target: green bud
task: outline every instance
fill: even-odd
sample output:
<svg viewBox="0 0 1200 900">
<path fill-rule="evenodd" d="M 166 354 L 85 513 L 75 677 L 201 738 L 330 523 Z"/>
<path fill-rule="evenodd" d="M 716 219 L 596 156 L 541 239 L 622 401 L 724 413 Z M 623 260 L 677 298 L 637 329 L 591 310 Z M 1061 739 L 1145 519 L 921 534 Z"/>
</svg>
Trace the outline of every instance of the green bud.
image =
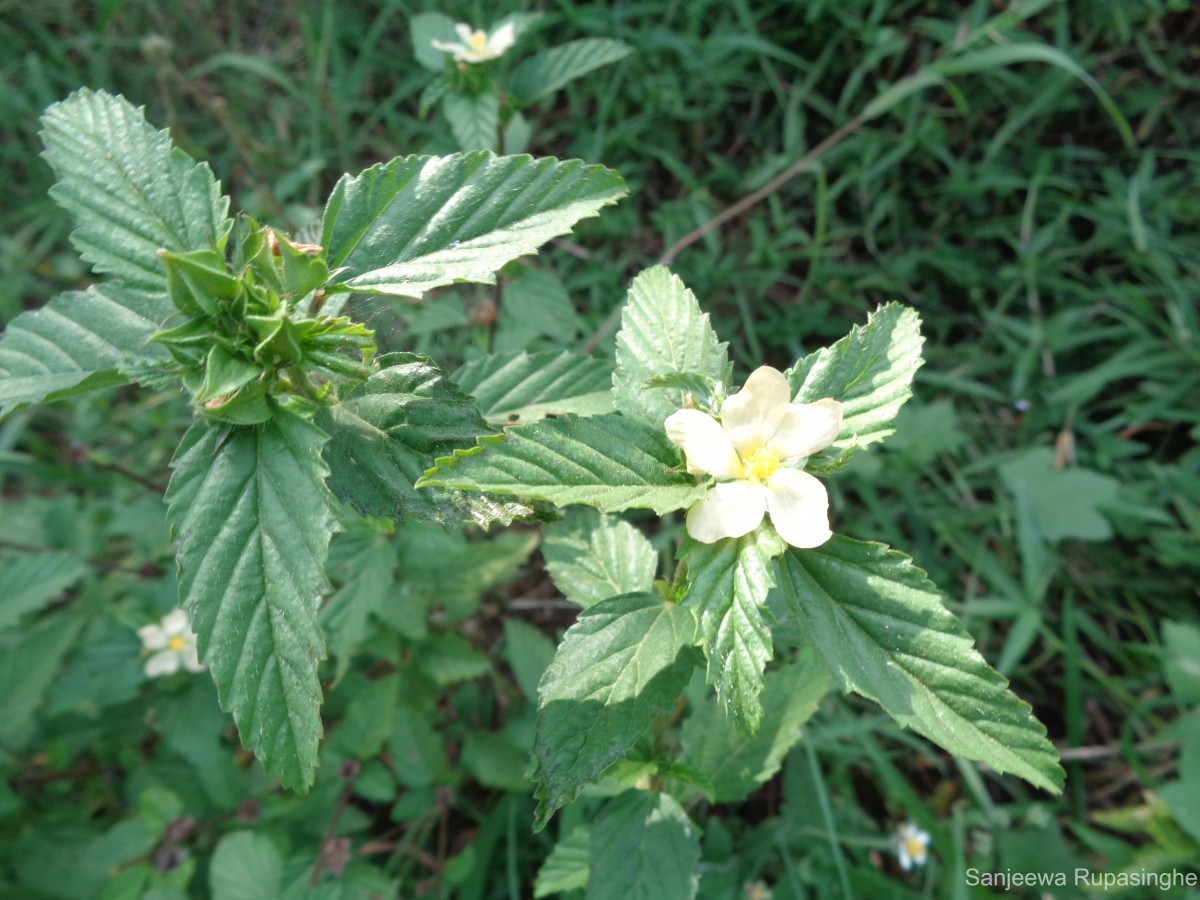
<svg viewBox="0 0 1200 900">
<path fill-rule="evenodd" d="M 193 314 L 202 312 L 210 316 L 216 316 L 219 300 L 231 298 L 237 293 L 238 281 L 226 271 L 223 255 L 213 249 L 212 248 L 176 253 L 161 249 L 156 252 L 166 268 L 169 295 L 172 302 L 180 311 Z"/>
<path fill-rule="evenodd" d="M 221 346 L 215 346 L 209 352 L 203 374 L 195 374 L 185 379 L 185 386 L 191 390 L 193 403 L 207 420 L 243 425 L 255 424 L 268 420 L 272 413 L 268 400 L 266 375 L 260 368 L 230 353 Z"/>
<path fill-rule="evenodd" d="M 175 360 L 190 367 L 200 367 L 214 342 L 211 323 L 203 318 L 193 317 L 174 327 L 163 329 L 155 333 L 149 340 L 164 345 Z"/>
<path fill-rule="evenodd" d="M 246 320 L 258 341 L 253 351 L 255 359 L 286 364 L 296 364 L 302 360 L 301 336 L 299 327 L 287 317 L 285 309 L 281 307 L 275 315 L 269 316 L 246 315 Z"/>
<path fill-rule="evenodd" d="M 205 365 L 202 382 L 193 394 L 193 402 L 200 407 L 204 407 L 209 401 L 230 396 L 244 387 L 262 379 L 264 373 L 261 368 L 246 361 L 230 353 L 222 346 L 213 346 L 209 352 Z"/>
<path fill-rule="evenodd" d="M 272 409 L 264 382 L 253 382 L 227 396 L 212 398 L 199 407 L 200 414 L 208 420 L 240 425 L 250 425 L 259 424 L 272 418 Z"/>
<path fill-rule="evenodd" d="M 299 298 L 303 297 L 325 284 L 329 278 L 329 270 L 322 253 L 322 248 L 315 245 L 295 244 L 285 237 L 277 236 L 276 243 L 280 268 L 283 294 Z"/>
</svg>

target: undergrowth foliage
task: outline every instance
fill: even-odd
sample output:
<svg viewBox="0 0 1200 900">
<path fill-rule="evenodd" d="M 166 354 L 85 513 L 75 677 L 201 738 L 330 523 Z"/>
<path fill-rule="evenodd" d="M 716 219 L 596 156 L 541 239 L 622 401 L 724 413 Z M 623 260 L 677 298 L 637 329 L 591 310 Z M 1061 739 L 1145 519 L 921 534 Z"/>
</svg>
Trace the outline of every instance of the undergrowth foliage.
<svg viewBox="0 0 1200 900">
<path fill-rule="evenodd" d="M 53 194 L 78 223 L 71 239 L 98 273 L 112 275 L 110 299 L 121 307 L 126 291 L 136 295 L 146 329 L 126 328 L 124 318 L 90 318 L 84 301 L 72 295 L 14 320 L 0 345 L 6 406 L 55 399 L 99 386 L 138 381 L 161 389 L 176 378 L 190 394 L 198 418 L 174 458 L 167 512 L 179 544 L 181 602 L 197 629 L 201 659 L 212 671 L 223 705 L 233 713 L 243 740 L 286 787 L 302 791 L 312 783 L 320 731 L 317 666 L 325 651 L 316 611 L 328 587 L 323 568 L 337 521 L 322 448 L 332 439 L 354 462 L 346 499 L 380 493 L 380 484 L 487 428 L 451 383 L 437 395 L 438 378 L 395 384 L 398 366 L 371 367 L 371 330 L 331 311 L 349 291 L 411 297 L 453 281 L 492 281 L 495 270 L 624 195 L 621 177 L 602 167 L 524 157 L 463 156 L 400 159 L 342 179 L 328 202 L 320 246 L 300 244 L 245 217 L 236 224 L 225 217 L 228 206 L 208 168 L 190 161 L 121 97 L 83 90 L 48 110 L 44 118 L 48 158 L 60 179 Z M 387 439 L 388 420 L 398 416 L 433 434 Z M 56 316 L 53 333 L 33 340 L 48 312 Z M 325 431 L 311 421 L 319 410 L 330 410 Z M 338 416 L 344 393 L 349 412 Z"/>
<path fill-rule="evenodd" d="M 597 896 L 691 897 L 698 883 L 699 831 L 678 796 L 736 802 L 773 775 L 830 686 L 860 695 L 949 752 L 1057 794 L 1064 776 L 1044 728 L 985 661 L 926 574 L 897 549 L 836 534 L 818 546 L 790 546 L 776 530 L 778 510 L 748 530 L 709 542 L 686 535 L 666 571 L 645 534 L 614 513 L 643 509 L 660 518 L 687 511 L 729 489 L 682 451 L 667 422 L 682 410 L 701 410 L 718 431 L 752 401 L 754 377 L 737 393 L 732 358 L 692 292 L 664 266 L 644 270 L 628 287 L 614 365 L 566 352 L 500 352 L 475 358 L 453 374 L 412 351 L 377 354 L 375 334 L 354 313 L 353 297 L 418 298 L 431 289 L 460 282 L 493 283 L 501 269 L 625 196 L 617 172 L 577 161 L 474 153 L 394 159 L 337 181 L 314 244 L 243 215 L 234 218 L 210 169 L 189 159 L 120 96 L 86 89 L 49 108 L 42 119 L 47 158 L 60 180 L 51 194 L 74 218 L 73 243 L 102 281 L 13 319 L 0 342 L 0 401 L 7 412 L 123 383 L 188 395 L 194 418 L 173 457 L 166 506 L 179 564 L 179 603 L 189 615 L 220 703 L 269 775 L 293 792 L 309 790 L 321 762 L 323 688 L 317 674 L 331 634 L 339 657 L 372 640 L 376 617 L 429 646 L 423 674 L 435 685 L 479 675 L 479 654 L 451 632 L 430 636 L 422 620 L 429 597 L 400 613 L 357 594 L 362 580 L 395 567 L 394 549 L 379 539 L 403 525 L 498 528 L 542 522 L 548 571 L 565 597 L 583 608 L 541 670 L 513 664 L 523 689 L 538 696 L 532 751 L 537 828 L 603 778 L 619 787 L 582 833 Z M 833 478 L 854 456 L 890 435 L 923 356 L 919 317 L 913 308 L 888 302 L 839 341 L 769 375 L 786 391 L 778 415 L 800 416 L 824 402 L 839 418 L 821 449 L 801 459 L 742 460 L 751 488 L 780 470 Z M 372 681 L 360 708 L 361 753 L 389 744 L 393 759 L 420 762 L 425 739 L 403 729 L 430 709 L 391 673 Z M 529 555 L 525 530 L 494 538 L 499 569 Z M 697 670 L 715 690 L 715 700 L 683 703 Z M 486 772 L 495 745 L 462 751 Z M 370 697 L 393 717 L 374 733 Z M 330 575 L 341 565 L 354 572 L 333 597 Z M 350 550 L 331 560 L 330 541 L 341 530 Z M 230 840 L 217 855 L 252 851 Z M 49 625 L 47 644 L 71 640 Z M 679 725 L 678 752 L 663 736 Z M 437 600 L 452 611 L 452 586 Z M 314 877 L 337 866 L 317 860 Z"/>
<path fill-rule="evenodd" d="M 1080 870 L 1117 879 L 1193 872 L 1200 855 L 1200 633 L 1194 596 L 1200 555 L 1200 213 L 1196 5 L 1182 0 L 897 0 L 889 3 L 759 0 L 211 4 L 27 3 L 0 19 L 0 155 L 7 209 L 0 245 L 0 488 L 0 896 L 64 900 L 419 897 L 477 900 L 523 897 L 953 897 L 1005 891 L 1002 872 L 1037 873 L 1041 888 L 1068 894 Z M 625 177 L 629 196 L 502 268 L 484 232 L 423 245 L 454 185 L 408 218 L 431 174 L 541 186 L 554 161 L 494 164 L 477 150 L 603 162 Z M 773 408 L 817 424 L 805 442 L 744 427 L 746 386 L 778 385 Z M 1050 764 L 1046 743 L 973 645 L 1046 725 L 1068 776 L 1058 797 L 1023 780 Z M 62 99 L 84 84 L 136 99 L 167 140 L 126 104 Z M 496 283 L 454 281 L 410 297 L 453 261 Z M 322 213 L 344 172 L 337 203 L 363 211 L 363 222 Z M 952 734 L 968 745 L 955 756 L 934 744 Z M 124 161 L 130 138 L 155 165 Z"/>
</svg>

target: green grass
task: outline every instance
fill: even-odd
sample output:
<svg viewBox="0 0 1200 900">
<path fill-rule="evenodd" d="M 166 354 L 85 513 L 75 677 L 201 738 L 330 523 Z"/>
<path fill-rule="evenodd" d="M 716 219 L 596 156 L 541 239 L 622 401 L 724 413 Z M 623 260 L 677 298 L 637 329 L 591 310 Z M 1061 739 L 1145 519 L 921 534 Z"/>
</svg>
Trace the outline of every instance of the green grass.
<svg viewBox="0 0 1200 900">
<path fill-rule="evenodd" d="M 1136 0 L 997 3 L 740 0 L 561 2 L 523 4 L 545 13 L 531 46 L 591 36 L 624 39 L 637 53 L 540 103 L 532 152 L 602 161 L 629 179 L 631 197 L 537 259 L 562 277 L 582 323 L 574 342 L 611 354 L 616 309 L 631 277 L 732 203 L 765 185 L 883 95 L 886 107 L 753 207 L 680 252 L 672 265 L 734 343 L 735 383 L 761 362 L 781 366 L 841 335 L 879 303 L 898 298 L 922 313 L 928 358 L 897 441 L 834 480 L 834 528 L 905 547 L 948 593 L 950 604 L 1068 754 L 1068 791 L 1059 801 L 949 759 L 856 702 L 828 700 L 783 774 L 705 833 L 706 896 L 725 897 L 762 878 L 781 896 L 831 896 L 845 883 L 858 896 L 961 896 L 964 869 L 1032 868 L 1058 857 L 1110 869 L 1192 857 L 1199 835 L 1160 810 L 1123 831 L 1121 813 L 1188 772 L 1175 727 L 1195 702 L 1164 683 L 1163 620 L 1195 622 L 1200 544 L 1200 189 L 1200 72 L 1193 51 L 1200 18 L 1187 4 Z M 123 92 L 197 158 L 209 160 L 238 207 L 281 225 L 309 226 L 337 176 L 400 154 L 454 149 L 444 120 L 417 117 L 418 96 L 431 77 L 413 61 L 406 20 L 433 4 L 122 2 L 80 5 L 54 1 L 1 10 L 0 164 L 8 209 L 0 250 L 0 320 L 87 279 L 66 242 L 67 222 L 46 197 L 51 172 L 38 158 L 36 119 L 42 108 L 83 84 Z M 126 394 L 24 415 L 0 426 L 5 548 L 28 517 L 45 519 L 20 544 L 73 547 L 100 566 L 132 567 L 120 589 L 155 596 L 170 556 L 144 527 L 115 525 L 135 491 L 123 472 L 163 485 L 167 452 L 154 435 L 180 427 L 182 407 Z M 391 874 L 420 881 L 462 848 L 458 838 L 479 829 L 457 897 L 517 896 L 550 847 L 524 827 L 531 810 L 475 786 L 404 827 L 364 800 L 351 806 L 355 839 L 386 843 Z M 1056 511 L 1069 522 L 1108 522 L 1108 538 L 1042 537 L 1050 523 L 1000 472 L 1038 447 L 1054 452 L 1063 471 L 1099 473 L 1118 487 L 1100 510 L 1088 486 L 1069 492 Z M 418 347 L 452 363 L 486 348 L 493 335 L 455 312 L 484 293 L 445 291 L 448 316 L 408 307 L 376 310 L 384 346 Z M 127 765 L 115 788 L 94 774 L 61 782 L 107 817 L 133 800 L 137 753 L 108 748 Z M 934 833 L 935 866 L 903 877 L 887 849 L 889 831 L 910 818 Z M 16 759 L 15 789 L 30 792 L 35 775 L 79 767 L 84 742 L 65 732 L 42 763 Z M 950 59 L 963 71 L 912 93 L 887 88 Z M 970 55 L 1033 41 L 1054 50 L 1050 63 Z M 82 505 L 107 528 L 96 539 L 54 518 Z M 507 595 L 545 596 L 546 580 L 532 567 Z M 448 3 L 437 10 L 470 19 L 483 4 Z M 309 801 L 323 824 L 332 796 Z"/>
</svg>

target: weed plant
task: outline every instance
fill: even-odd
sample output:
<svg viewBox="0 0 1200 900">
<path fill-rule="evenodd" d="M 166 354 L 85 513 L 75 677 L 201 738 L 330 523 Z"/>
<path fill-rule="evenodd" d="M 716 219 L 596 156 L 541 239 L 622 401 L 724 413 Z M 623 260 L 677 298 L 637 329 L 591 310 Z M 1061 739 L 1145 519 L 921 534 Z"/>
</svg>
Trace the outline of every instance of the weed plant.
<svg viewBox="0 0 1200 900">
<path fill-rule="evenodd" d="M 778 771 L 744 802 L 689 809 L 702 825 L 699 897 L 996 897 L 978 873 L 1194 872 L 1200 841 L 1200 619 L 1196 616 L 1200 544 L 1200 207 L 1198 11 L 1175 0 L 972 2 L 730 0 L 557 2 L 503 10 L 540 13 L 529 47 L 588 37 L 624 40 L 635 52 L 535 105 L 529 152 L 602 164 L 622 172 L 631 197 L 542 250 L 532 271 L 553 270 L 564 284 L 506 305 L 490 287 L 454 285 L 411 305 L 371 299 L 365 307 L 381 348 L 428 352 L 452 368 L 489 352 L 573 348 L 611 358 L 624 294 L 633 275 L 666 256 L 731 346 L 737 384 L 761 364 L 782 369 L 896 299 L 922 317 L 927 360 L 889 444 L 856 457 L 830 490 L 842 532 L 905 547 L 939 585 L 985 655 L 1047 726 L 1069 776 L 1059 799 L 946 754 L 854 697 L 827 696 Z M 548 578 L 534 528 L 488 541 L 431 528 L 366 528 L 340 535 L 331 552 L 335 593 L 322 612 L 331 637 L 321 769 L 310 795 L 285 794 L 243 751 L 206 678 L 146 681 L 135 627 L 174 607 L 177 576 L 162 504 L 171 454 L 191 418 L 184 398 L 125 389 L 19 412 L 0 425 L 0 895 L 16 897 L 276 896 L 245 891 L 259 884 L 290 896 L 512 898 L 582 890 L 588 875 L 583 813 L 570 809 L 536 835 L 526 770 L 536 681 L 575 612 Z M 338 177 L 395 156 L 457 149 L 445 119 L 418 110 L 432 75 L 414 62 L 408 21 L 428 10 L 475 21 L 483 4 L 110 2 L 86 4 L 0 4 L 0 166 L 9 195 L 0 252 L 0 320 L 91 280 L 66 241 L 70 223 L 46 196 L 53 175 L 39 157 L 38 115 L 81 85 L 125 94 L 194 158 L 208 160 L 238 209 L 303 235 Z M 380 725 L 386 704 L 347 613 L 357 595 L 382 591 L 428 613 L 427 622 L 379 616 L 421 652 L 400 718 Z M 966 47 L 1000 49 L 889 101 L 880 115 L 861 116 L 885 91 Z M 904 872 L 893 850 L 896 827 L 911 820 L 930 834 L 929 862 Z M 648 536 L 667 561 L 683 528 L 669 520 Z M 722 209 L 769 186 L 759 202 L 705 231 Z M 87 611 L 56 632 L 52 614 L 69 605 Z M 1075 880 L 1054 896 L 1090 896 Z"/>
</svg>

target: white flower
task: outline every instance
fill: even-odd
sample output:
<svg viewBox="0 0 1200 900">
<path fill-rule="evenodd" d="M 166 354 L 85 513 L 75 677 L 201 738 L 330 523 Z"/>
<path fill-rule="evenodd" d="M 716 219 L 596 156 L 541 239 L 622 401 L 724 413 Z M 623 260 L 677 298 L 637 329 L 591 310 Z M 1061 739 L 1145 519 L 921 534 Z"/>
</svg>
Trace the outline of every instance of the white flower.
<svg viewBox="0 0 1200 900">
<path fill-rule="evenodd" d="M 928 859 L 928 847 L 930 843 L 930 834 L 911 823 L 905 823 L 898 827 L 894 840 L 895 850 L 901 868 L 906 872 L 911 871 L 913 867 L 920 867 L 925 865 Z"/>
<path fill-rule="evenodd" d="M 176 609 L 163 618 L 160 623 L 143 626 L 137 632 L 143 643 L 143 649 L 153 653 L 146 662 L 144 668 L 146 676 L 152 678 L 174 674 L 182 666 L 190 672 L 201 672 L 205 667 L 199 662 L 195 636 L 191 630 L 189 616 L 181 609 Z"/>
<path fill-rule="evenodd" d="M 466 23 L 458 23 L 454 29 L 461 39 L 462 43 L 440 41 L 436 39 L 431 40 L 433 47 L 440 51 L 453 53 L 456 62 L 479 63 L 499 57 L 515 42 L 515 30 L 513 22 L 508 22 L 489 35 L 481 29 L 473 29 Z"/>
<path fill-rule="evenodd" d="M 718 482 L 708 494 L 690 508 L 686 520 L 688 534 L 698 541 L 709 544 L 723 538 L 740 537 L 756 529 L 768 511 L 775 529 L 788 544 L 800 548 L 814 548 L 831 538 L 828 519 L 828 495 L 824 486 L 813 476 L 787 464 L 802 465 L 803 460 L 834 442 L 841 428 L 842 404 L 827 398 L 808 404 L 792 404 L 788 382 L 778 370 L 764 365 L 751 374 L 741 391 L 722 402 L 720 421 L 697 409 L 681 409 L 665 421 L 668 437 L 685 451 L 689 473 L 714 475 Z"/>
</svg>

